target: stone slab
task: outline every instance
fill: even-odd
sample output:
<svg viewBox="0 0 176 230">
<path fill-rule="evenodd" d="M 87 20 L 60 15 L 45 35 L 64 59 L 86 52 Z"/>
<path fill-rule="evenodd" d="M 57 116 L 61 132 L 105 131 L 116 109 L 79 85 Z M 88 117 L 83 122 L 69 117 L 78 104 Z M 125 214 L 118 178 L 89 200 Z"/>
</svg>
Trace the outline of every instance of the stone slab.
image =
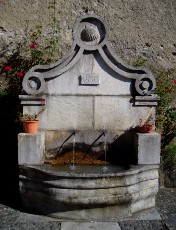
<svg viewBox="0 0 176 230">
<path fill-rule="evenodd" d="M 80 97 L 72 96 L 51 96 L 47 98 L 47 120 L 45 120 L 45 128 L 48 130 L 71 130 L 80 129 L 78 130 L 87 129 L 92 129 L 93 111 L 93 97 L 86 97 L 78 96 Z"/>
<path fill-rule="evenodd" d="M 103 129 L 103 128 L 111 130 L 127 130 L 134 127 L 139 124 L 140 119 L 142 119 L 142 121 L 145 121 L 147 117 L 153 114 L 154 110 L 153 108 L 147 107 L 133 107 L 132 98 L 127 96 L 123 97 L 109 96 L 96 96 L 95 99 L 95 108 L 94 123 L 95 129 Z"/>
<path fill-rule="evenodd" d="M 43 160 L 44 152 L 44 148 L 45 150 L 44 144 L 45 136 L 44 132 L 39 132 L 35 134 L 21 133 L 18 134 L 18 161 L 19 165 L 27 164 L 32 165 L 39 165 L 43 163 L 44 159 Z"/>
<path fill-rule="evenodd" d="M 95 58 L 93 54 L 85 54 L 87 55 L 82 55 L 78 62 L 70 69 L 58 77 L 50 81 L 46 82 L 46 86 L 44 94 L 55 95 L 130 95 L 130 89 L 131 79 L 123 78 L 113 71 L 106 65 L 100 64 L 100 57 Z M 86 75 L 95 76 L 99 78 L 98 85 L 81 85 L 81 76 Z"/>
<path fill-rule="evenodd" d="M 134 101 L 134 105 L 139 106 L 157 106 L 158 102 L 160 99 L 160 97 L 158 95 L 154 94 L 150 96 L 136 96 Z"/>
<path fill-rule="evenodd" d="M 62 222 L 61 225 L 61 230 L 90 230 L 88 229 L 93 230 L 91 229 L 96 230 L 119 230 L 121 229 L 118 223 L 108 222 Z"/>
<path fill-rule="evenodd" d="M 140 164 L 159 164 L 160 162 L 161 137 L 159 133 L 155 132 L 150 132 L 152 133 L 137 133 L 134 135 L 134 139 L 135 151 L 137 158 L 137 163 Z"/>
<path fill-rule="evenodd" d="M 95 129 L 102 129 L 119 130 L 123 130 L 129 128 L 130 124 L 130 117 L 128 113 L 126 112 L 130 110 L 129 98 L 125 98 L 111 97 L 107 96 L 107 97 L 100 96 L 102 97 L 95 97 L 95 122 L 94 120 L 95 125 Z"/>
<path fill-rule="evenodd" d="M 85 152 L 97 138 L 100 137 L 93 145 L 90 150 L 97 151 L 103 151 L 104 149 L 105 139 L 108 147 L 108 144 L 114 141 L 115 137 L 120 135 L 123 134 L 115 130 L 114 132 L 108 131 L 106 134 L 106 136 L 102 135 L 103 131 L 103 130 L 90 130 L 83 131 L 85 130 L 81 131 L 76 131 L 75 134 L 75 141 L 76 145 L 82 146 L 82 148 Z M 45 133 L 45 153 L 49 152 L 54 154 L 55 152 L 56 154 L 59 149 L 59 153 L 60 152 L 69 147 L 69 148 L 73 149 L 73 142 L 74 138 L 73 131 L 61 131 L 57 130 L 53 131 L 47 130 Z"/>
<path fill-rule="evenodd" d="M 161 217 L 156 208 L 148 208 L 150 209 L 143 210 L 139 212 L 135 213 L 131 219 L 132 220 L 161 220 Z M 127 219 L 130 220 L 130 218 Z"/>
</svg>

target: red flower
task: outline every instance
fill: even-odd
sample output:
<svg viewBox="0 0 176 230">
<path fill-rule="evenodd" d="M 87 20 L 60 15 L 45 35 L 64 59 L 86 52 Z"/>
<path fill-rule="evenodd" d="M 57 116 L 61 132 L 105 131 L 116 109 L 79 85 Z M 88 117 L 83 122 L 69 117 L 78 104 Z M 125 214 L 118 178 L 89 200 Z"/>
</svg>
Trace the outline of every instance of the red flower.
<svg viewBox="0 0 176 230">
<path fill-rule="evenodd" d="M 30 46 L 31 49 L 35 49 L 37 45 L 35 43 L 31 43 Z"/>
<path fill-rule="evenodd" d="M 40 102 L 41 104 L 45 104 L 45 100 L 43 99 L 41 99 Z"/>
<path fill-rule="evenodd" d="M 5 66 L 4 69 L 5 71 L 9 71 L 13 68 L 10 66 Z"/>
<path fill-rule="evenodd" d="M 23 72 L 17 72 L 17 76 L 19 77 L 23 77 L 24 73 L 23 75 Z"/>
<path fill-rule="evenodd" d="M 173 83 L 176 83 L 176 79 L 175 80 L 174 78 Z"/>
</svg>

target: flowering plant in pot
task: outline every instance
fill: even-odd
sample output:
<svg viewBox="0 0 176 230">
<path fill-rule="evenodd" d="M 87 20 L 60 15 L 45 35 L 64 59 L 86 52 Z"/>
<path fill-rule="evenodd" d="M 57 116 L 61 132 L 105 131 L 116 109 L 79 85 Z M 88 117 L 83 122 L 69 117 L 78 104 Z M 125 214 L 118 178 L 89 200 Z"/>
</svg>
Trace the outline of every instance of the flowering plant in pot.
<svg viewBox="0 0 176 230">
<path fill-rule="evenodd" d="M 152 124 L 144 123 L 145 124 L 140 124 L 135 127 L 135 130 L 140 133 L 148 133 L 152 130 L 153 126 Z"/>
<path fill-rule="evenodd" d="M 42 106 L 42 108 L 38 113 L 32 114 L 21 114 L 20 112 L 19 116 L 19 120 L 23 123 L 24 132 L 27 133 L 36 133 L 38 130 L 39 115 L 46 109 L 44 108 L 46 107 Z M 45 101 L 44 100 L 40 100 L 40 103 L 43 105 L 44 105 Z"/>
<path fill-rule="evenodd" d="M 149 116 L 148 117 L 145 122 L 142 122 L 142 119 L 139 120 L 139 126 L 138 124 L 135 128 L 135 131 L 141 133 L 149 133 L 152 129 L 154 125 L 152 120 L 151 115 Z"/>
<path fill-rule="evenodd" d="M 38 120 L 36 116 L 36 115 L 25 114 L 20 116 L 20 120 L 23 124 L 23 128 L 25 133 L 36 133 L 38 130 Z"/>
</svg>

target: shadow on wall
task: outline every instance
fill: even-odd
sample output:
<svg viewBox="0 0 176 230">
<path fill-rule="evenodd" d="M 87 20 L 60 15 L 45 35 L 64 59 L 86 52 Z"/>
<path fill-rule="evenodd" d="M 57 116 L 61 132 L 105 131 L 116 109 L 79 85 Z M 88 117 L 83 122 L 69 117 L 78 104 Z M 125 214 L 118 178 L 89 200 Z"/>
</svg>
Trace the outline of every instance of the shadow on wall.
<svg viewBox="0 0 176 230">
<path fill-rule="evenodd" d="M 111 69 L 99 54 L 98 51 L 94 51 L 93 54 L 95 59 L 102 69 L 109 75 L 114 78 L 124 82 L 129 82 L 129 81 L 131 82 L 130 87 L 130 94 L 133 96 L 138 95 L 138 94 L 135 88 L 135 79 L 131 79 L 125 78 L 125 77 L 121 75 L 116 73 L 113 69 Z M 125 67 L 121 64 L 117 62 L 116 65 L 116 66 L 122 70 L 123 70 L 128 72 L 129 70 L 129 69 Z M 135 72 L 135 69 L 134 72 L 138 73 L 143 73 L 143 71 L 140 71 L 136 70 Z M 130 70 L 132 71 L 133 71 L 133 70 Z"/>
<path fill-rule="evenodd" d="M 18 160 L 17 141 L 17 137 L 18 131 L 20 132 L 19 128 L 14 120 L 14 114 L 16 113 L 17 109 L 17 103 L 16 99 L 9 98 L 5 96 L 6 97 L 0 98 L 0 110 L 1 130 L 0 134 L 1 146 L 1 150 L 0 148 L 1 155 L 0 178 L 1 187 L 0 190 L 0 202 L 6 205 L 10 206 L 14 208 L 20 208 L 21 206 L 21 202 L 19 190 L 19 179 Z"/>
<path fill-rule="evenodd" d="M 107 161 L 114 165 L 119 165 L 123 166 L 127 169 L 129 168 L 131 164 L 135 164 L 136 162 L 134 150 L 133 132 L 125 132 L 125 133 L 121 135 L 114 139 L 114 140 L 110 145 L 108 148 L 107 155 L 106 157 Z M 104 159 L 104 155 L 102 155 L 101 157 L 102 161 Z"/>
</svg>

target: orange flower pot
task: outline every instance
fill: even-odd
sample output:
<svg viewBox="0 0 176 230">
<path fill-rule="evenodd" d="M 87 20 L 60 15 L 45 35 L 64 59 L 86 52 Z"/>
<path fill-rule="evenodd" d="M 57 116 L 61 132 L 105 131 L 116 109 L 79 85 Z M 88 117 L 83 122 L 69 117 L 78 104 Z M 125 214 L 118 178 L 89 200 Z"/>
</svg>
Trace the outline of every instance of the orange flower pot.
<svg viewBox="0 0 176 230">
<path fill-rule="evenodd" d="M 36 133 L 38 130 L 38 120 L 34 120 L 30 121 L 25 121 L 23 122 L 24 132 L 27 133 Z"/>
</svg>

